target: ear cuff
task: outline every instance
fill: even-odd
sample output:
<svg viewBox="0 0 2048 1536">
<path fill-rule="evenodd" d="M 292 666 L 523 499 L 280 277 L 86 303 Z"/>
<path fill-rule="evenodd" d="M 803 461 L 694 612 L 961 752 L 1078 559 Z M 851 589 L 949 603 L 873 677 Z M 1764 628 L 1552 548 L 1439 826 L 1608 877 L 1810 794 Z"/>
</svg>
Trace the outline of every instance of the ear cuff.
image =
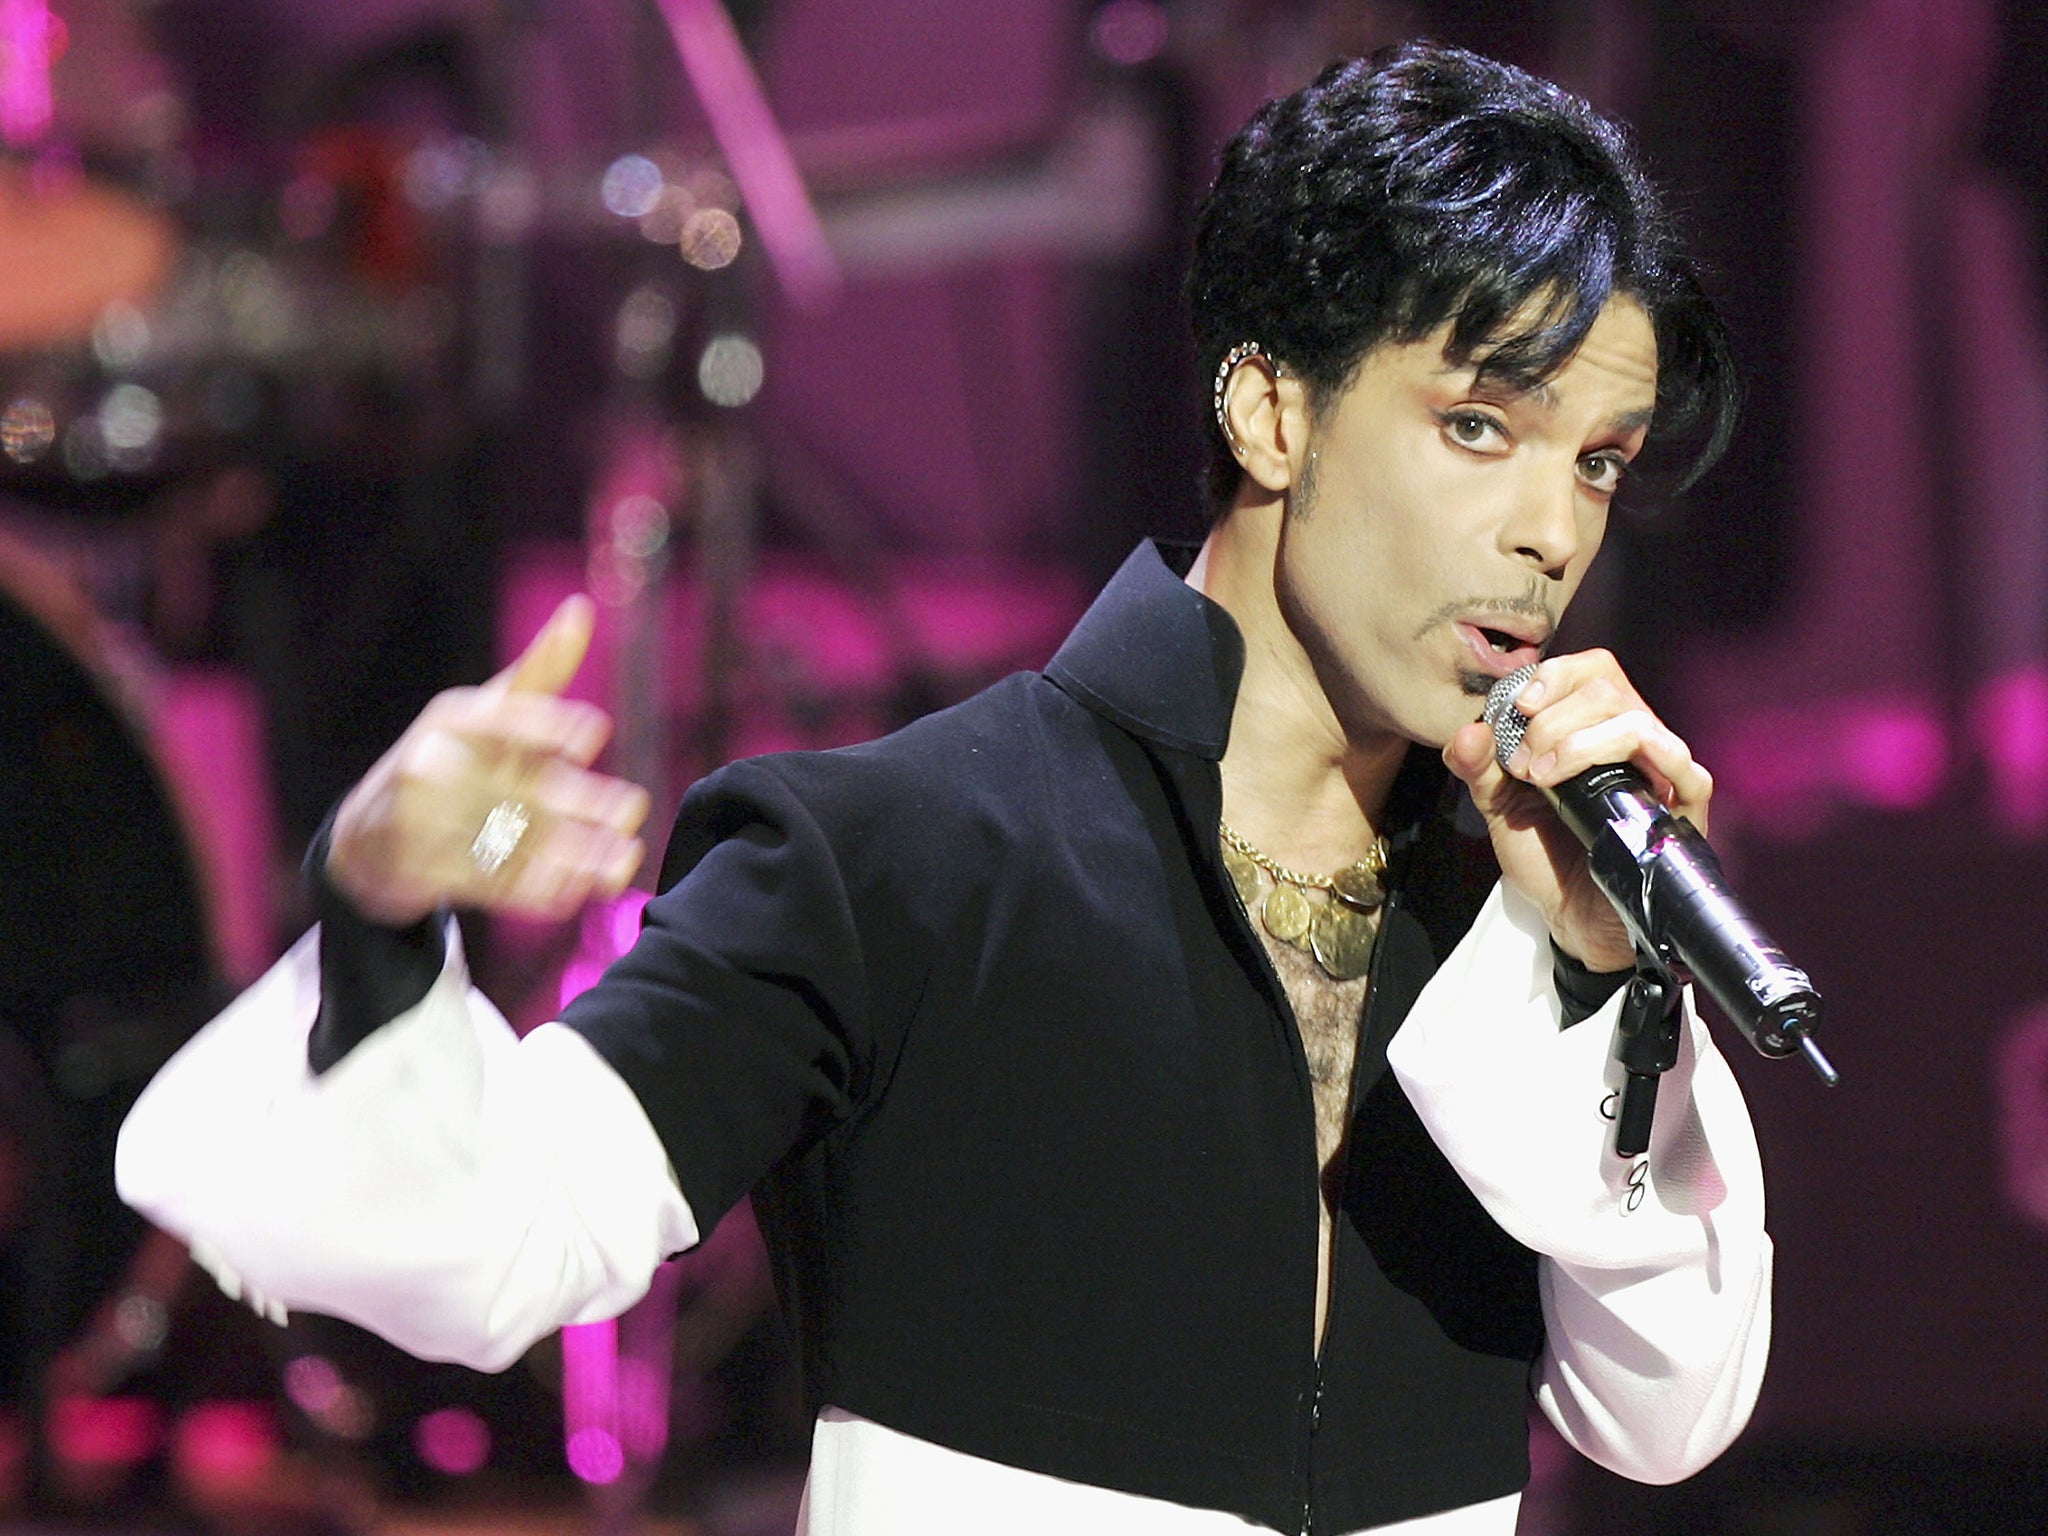
<svg viewBox="0 0 2048 1536">
<path fill-rule="evenodd" d="M 1242 447 L 1229 423 L 1225 410 L 1224 398 L 1229 379 L 1236 368 L 1245 362 L 1255 358 L 1266 359 L 1276 378 L 1284 376 L 1284 367 L 1278 360 L 1271 357 L 1258 342 L 1246 341 L 1234 345 L 1220 361 L 1212 385 L 1212 407 L 1219 430 L 1234 452 L 1242 452 Z"/>
</svg>

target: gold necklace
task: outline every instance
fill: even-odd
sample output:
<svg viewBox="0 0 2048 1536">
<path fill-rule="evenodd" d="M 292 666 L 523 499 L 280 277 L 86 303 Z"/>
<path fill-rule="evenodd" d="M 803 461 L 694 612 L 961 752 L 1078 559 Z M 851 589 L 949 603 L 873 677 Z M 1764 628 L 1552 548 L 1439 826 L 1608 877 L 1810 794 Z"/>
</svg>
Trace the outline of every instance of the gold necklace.
<svg viewBox="0 0 2048 1536">
<path fill-rule="evenodd" d="M 1377 929 L 1376 911 L 1385 901 L 1386 838 L 1378 838 L 1364 858 L 1331 875 L 1304 873 L 1283 866 L 1256 848 L 1225 822 L 1219 822 L 1224 865 L 1247 912 L 1257 911 L 1262 925 L 1273 938 L 1312 955 L 1324 973 L 1336 980 L 1351 980 L 1367 974 Z M 1272 877 L 1272 890 L 1263 892 L 1260 872 Z M 1308 891 L 1321 892 L 1321 901 L 1310 901 Z"/>
</svg>

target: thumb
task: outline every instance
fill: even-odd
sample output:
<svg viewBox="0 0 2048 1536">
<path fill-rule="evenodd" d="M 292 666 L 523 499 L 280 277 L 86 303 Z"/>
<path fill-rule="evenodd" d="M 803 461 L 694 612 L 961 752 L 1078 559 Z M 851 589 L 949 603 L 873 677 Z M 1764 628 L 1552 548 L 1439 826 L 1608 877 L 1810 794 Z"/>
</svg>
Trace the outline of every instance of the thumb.
<svg viewBox="0 0 2048 1536">
<path fill-rule="evenodd" d="M 560 694 L 570 684 L 586 656 L 594 630 L 595 608 L 588 596 L 576 593 L 563 600 L 514 661 L 484 685 L 487 690 L 497 692 Z"/>
<path fill-rule="evenodd" d="M 1462 726 L 1451 738 L 1443 750 L 1443 758 L 1447 767 L 1477 793 L 1485 786 L 1490 776 L 1502 774 L 1494 755 L 1494 738 L 1491 728 L 1482 721 Z"/>
<path fill-rule="evenodd" d="M 1506 772 L 1497 762 L 1493 732 L 1483 721 L 1462 727 L 1445 746 L 1442 757 L 1450 770 L 1468 786 L 1473 804 L 1490 824 L 1519 825 L 1531 810 L 1532 789 Z"/>
</svg>

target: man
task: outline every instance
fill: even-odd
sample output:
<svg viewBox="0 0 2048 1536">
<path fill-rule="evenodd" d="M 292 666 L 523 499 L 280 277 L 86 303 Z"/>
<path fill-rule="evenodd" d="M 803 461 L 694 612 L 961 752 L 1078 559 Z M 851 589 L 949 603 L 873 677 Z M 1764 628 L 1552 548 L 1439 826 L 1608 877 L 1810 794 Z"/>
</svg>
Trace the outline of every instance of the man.
<svg viewBox="0 0 2048 1536">
<path fill-rule="evenodd" d="M 1691 1017 L 1646 1159 L 1611 1153 L 1613 994 L 1632 957 L 1622 928 L 1532 785 L 1630 759 L 1675 809 L 1704 823 L 1711 780 L 1602 652 L 1548 657 L 1521 698 L 1528 738 L 1504 774 L 1476 710 L 1491 680 L 1539 656 L 1599 544 L 1616 486 L 1656 425 L 1724 434 L 1731 390 L 1720 332 L 1618 132 L 1558 90 L 1465 53 L 1415 46 L 1269 105 L 1231 146 L 1203 217 L 1191 287 L 1198 341 L 1214 370 L 1216 525 L 1190 566 L 1150 545 L 1136 552 L 1049 666 L 868 746 L 734 764 L 687 798 L 639 944 L 564 1016 L 517 1043 L 467 986 L 443 909 L 459 902 L 562 914 L 631 878 L 644 796 L 588 770 L 604 739 L 600 716 L 554 697 L 581 657 L 589 609 L 568 604 L 504 676 L 437 700 L 341 806 L 320 849 L 325 924 L 164 1073 L 128 1125 L 123 1190 L 256 1301 L 340 1312 L 417 1351 L 499 1367 L 560 1322 L 615 1312 L 751 1188 L 819 1418 L 805 1520 L 810 1533 L 1359 1531 L 1508 1534 L 1525 1477 L 1528 1390 L 1574 1446 L 1633 1477 L 1673 1480 L 1718 1455 L 1748 1417 L 1766 1353 L 1770 1255 L 1753 1134 L 1728 1068 Z"/>
</svg>

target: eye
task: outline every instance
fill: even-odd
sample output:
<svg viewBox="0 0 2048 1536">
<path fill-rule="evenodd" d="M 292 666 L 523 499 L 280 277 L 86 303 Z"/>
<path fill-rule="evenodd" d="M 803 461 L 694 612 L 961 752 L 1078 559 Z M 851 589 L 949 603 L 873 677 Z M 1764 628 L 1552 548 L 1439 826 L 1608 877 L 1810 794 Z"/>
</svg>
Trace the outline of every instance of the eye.
<svg viewBox="0 0 2048 1536">
<path fill-rule="evenodd" d="M 1618 489 L 1628 470 L 1628 461 L 1621 453 L 1609 450 L 1586 455 L 1579 460 L 1579 473 L 1591 490 L 1610 496 Z"/>
<path fill-rule="evenodd" d="M 1492 413 L 1470 408 L 1462 408 L 1440 414 L 1439 419 L 1444 434 L 1457 446 L 1477 452 L 1488 453 L 1504 451 L 1508 438 L 1506 425 Z"/>
</svg>

